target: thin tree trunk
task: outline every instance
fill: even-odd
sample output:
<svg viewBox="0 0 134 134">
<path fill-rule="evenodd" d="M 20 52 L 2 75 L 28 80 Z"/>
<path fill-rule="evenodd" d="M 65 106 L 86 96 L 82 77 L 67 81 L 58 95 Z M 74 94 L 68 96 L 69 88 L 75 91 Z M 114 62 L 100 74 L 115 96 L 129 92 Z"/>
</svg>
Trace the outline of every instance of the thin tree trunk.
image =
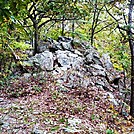
<svg viewBox="0 0 134 134">
<path fill-rule="evenodd" d="M 97 0 L 95 0 L 94 8 L 94 12 L 93 17 L 91 31 L 91 38 L 90 36 L 91 40 L 90 38 L 91 42 L 91 46 L 93 46 L 94 40 L 95 31 L 97 26 L 98 26 L 98 22 L 100 14 L 104 6 L 104 4 L 98 11 L 97 7 L 98 9 L 97 4 Z"/>
<path fill-rule="evenodd" d="M 72 20 L 72 38 L 74 39 L 75 26 L 74 20 Z"/>
<path fill-rule="evenodd" d="M 134 50 L 133 52 L 133 56 L 131 56 L 131 95 L 130 108 L 130 116 L 131 114 L 134 118 Z M 133 43 L 133 45 L 134 45 L 134 44 Z"/>
<path fill-rule="evenodd" d="M 95 23 L 96 19 L 95 21 L 96 17 L 97 9 L 97 0 L 95 2 L 94 12 L 93 17 L 93 19 L 91 31 L 91 40 L 90 38 L 91 42 L 91 45 L 93 45 L 94 39 L 95 25 L 94 27 Z"/>
<path fill-rule="evenodd" d="M 132 25 L 132 16 L 133 8 L 134 0 L 130 0 L 129 8 L 128 19 L 128 31 L 127 35 L 128 33 L 129 44 L 131 52 L 131 93 L 130 108 L 130 113 L 134 118 L 134 44 L 132 38 L 132 27 L 131 29 Z"/>
<path fill-rule="evenodd" d="M 38 50 L 38 43 L 39 37 L 38 33 L 39 35 L 38 31 L 38 27 L 35 23 L 35 27 L 33 28 L 35 28 L 34 37 L 35 38 L 34 43 L 34 51 L 33 55 L 34 55 L 38 52 L 37 48 Z"/>
<path fill-rule="evenodd" d="M 64 25 L 65 21 L 64 19 L 65 19 L 64 15 L 63 14 L 62 28 L 61 35 L 64 36 L 65 24 Z"/>
</svg>

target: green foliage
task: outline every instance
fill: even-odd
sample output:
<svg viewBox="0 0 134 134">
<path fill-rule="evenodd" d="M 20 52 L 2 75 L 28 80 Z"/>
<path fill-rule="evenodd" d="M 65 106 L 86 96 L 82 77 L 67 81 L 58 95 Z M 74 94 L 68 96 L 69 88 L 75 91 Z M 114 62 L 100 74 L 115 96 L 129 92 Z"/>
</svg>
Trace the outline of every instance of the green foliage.
<svg viewBox="0 0 134 134">
<path fill-rule="evenodd" d="M 117 30 L 115 31 L 114 31 L 109 34 L 109 31 L 103 31 L 99 33 L 96 35 L 95 36 L 95 44 L 94 44 L 95 46 L 101 54 L 105 53 L 109 53 L 111 58 L 111 60 L 113 64 L 114 68 L 120 71 L 126 70 L 128 74 L 130 70 L 130 63 L 131 65 L 130 58 L 130 51 L 129 46 L 128 44 L 123 42 L 122 39 L 122 38 L 118 30 Z"/>
<path fill-rule="evenodd" d="M 73 35 L 76 37 L 82 39 L 80 40 L 88 41 L 89 39 L 88 33 L 87 35 L 86 32 L 83 31 L 85 30 L 79 29 L 76 31 L 75 31 Z"/>
<path fill-rule="evenodd" d="M 20 50 L 24 51 L 28 49 L 30 49 L 30 45 L 29 44 L 25 44 L 25 42 L 19 42 L 13 41 L 10 46 L 15 50 L 18 49 L 16 50 Z"/>
<path fill-rule="evenodd" d="M 0 22 L 4 22 L 5 18 L 9 18 L 9 17 L 11 14 L 9 9 L 8 8 L 8 2 L 6 0 L 4 1 L 0 1 Z"/>
<path fill-rule="evenodd" d="M 52 127 L 51 130 L 51 131 L 55 131 L 59 129 L 61 127 L 58 126 L 54 126 L 56 127 Z"/>
<path fill-rule="evenodd" d="M 0 85 L 1 89 L 0 87 L 1 91 L 5 86 L 9 86 L 9 80 L 8 76 L 4 76 L 0 71 Z"/>
<path fill-rule="evenodd" d="M 106 132 L 106 134 L 114 134 L 113 130 L 107 129 Z"/>
<path fill-rule="evenodd" d="M 1 70 L 0 77 L 2 78 L 6 78 L 10 73 L 11 75 L 11 70 L 10 70 L 12 65 L 11 62 L 12 62 L 11 58 L 12 56 L 10 52 L 9 52 L 7 48 L 0 48 L 0 59 L 1 63 L 0 70 Z"/>
<path fill-rule="evenodd" d="M 92 121 L 93 120 L 97 119 L 96 118 L 96 117 L 93 113 L 91 116 Z"/>
<path fill-rule="evenodd" d="M 18 63 L 17 64 L 15 60 L 14 62 L 13 54 L 10 48 L 5 44 L 1 44 L 0 47 L 0 59 L 1 63 L 0 70 L 1 70 L 0 77 L 7 78 L 9 77 L 7 76 L 11 76 L 13 72 L 17 69 Z M 29 49 L 29 45 L 28 45 L 23 42 L 17 42 L 15 41 L 11 43 L 10 47 L 12 48 L 16 55 L 17 55 L 21 58 L 19 59 L 23 59 L 27 58 L 27 55 L 22 53 L 24 52 L 22 51 L 26 51 L 24 50 Z"/>
<path fill-rule="evenodd" d="M 116 49 L 118 50 L 113 53 L 115 54 L 112 59 L 112 60 L 114 64 L 114 67 L 119 70 L 122 70 L 124 69 L 128 72 L 130 69 L 130 63 L 131 65 L 130 58 L 130 54 L 129 49 L 127 45 L 122 45 L 122 43 L 119 47 L 118 45 Z M 115 59 L 113 59 L 114 57 Z M 116 61 L 114 60 L 116 59 Z M 122 69 L 121 68 L 122 66 Z"/>
<path fill-rule="evenodd" d="M 95 31 L 94 40 L 94 45 L 98 50 L 101 53 L 109 53 L 111 57 L 111 59 L 116 70 L 126 70 L 128 73 L 130 69 L 130 55 L 129 46 L 126 44 L 122 43 L 122 37 L 119 31 L 114 29 L 116 28 L 117 23 L 114 23 L 113 19 L 103 10 L 100 14 L 99 19 L 95 27 L 96 27 Z M 91 14 L 94 7 L 93 6 L 93 5 L 89 7 L 86 2 L 82 5 L 84 6 L 77 4 L 75 5 L 71 4 L 72 7 L 77 7 L 77 8 L 83 15 L 83 11 L 81 11 L 81 9 L 82 7 L 85 11 L 86 9 L 86 14 L 84 14 L 84 18 L 86 19 L 81 18 L 81 21 L 76 21 L 74 22 L 75 30 L 73 31 L 71 31 L 71 27 L 72 23 L 70 20 L 69 30 L 64 30 L 65 36 L 71 36 L 82 39 L 87 41 L 90 39 L 90 35 L 89 33 L 91 29 L 92 25 L 93 14 Z M 123 15 L 123 13 L 124 12 L 120 11 L 113 6 L 113 10 L 112 8 L 111 11 L 113 13 L 118 13 L 119 17 Z M 54 32 L 53 33 L 54 29 L 49 31 L 48 36 L 51 35 L 52 38 L 57 39 L 57 38 L 59 35 Z M 108 0 L 103 0 L 105 1 L 98 1 L 98 8 L 103 6 L 101 5 L 105 3 L 109 3 L 109 1 Z M 58 31 L 60 28 L 60 27 L 58 27 Z M 116 1 L 113 2 L 116 3 Z M 60 26 L 60 22 L 59 25 Z"/>
<path fill-rule="evenodd" d="M 38 86 L 34 86 L 33 89 L 34 90 L 38 92 L 41 92 L 42 90 L 43 89 Z"/>
<path fill-rule="evenodd" d="M 8 0 L 10 1 L 4 0 L 6 1 L 0 1 L 0 20 L 1 24 L 0 35 L 1 43 L 3 48 L 0 51 L 3 53 L 0 55 L 0 59 L 4 61 L 8 61 L 5 59 L 12 59 L 12 56 L 5 44 L 10 44 L 11 46 L 17 53 L 21 57 L 27 57 L 21 53 L 30 47 L 24 44 L 23 40 L 27 39 L 31 41 L 35 38 L 34 35 L 35 27 L 32 22 L 37 22 L 38 32 L 39 35 L 42 39 L 44 35 L 51 38 L 56 39 L 61 35 L 62 29 L 61 25 L 64 20 L 65 24 L 64 32 L 64 36 L 72 36 L 79 39 L 89 41 L 90 39 L 92 28 L 93 22 L 95 27 L 94 41 L 93 45 L 97 48 L 100 53 L 110 53 L 111 58 L 114 66 L 117 70 L 121 70 L 125 69 L 125 70 L 129 71 L 130 67 L 130 56 L 129 47 L 126 43 L 122 43 L 122 37 L 120 33 L 116 28 L 117 26 L 117 22 L 114 23 L 113 18 L 107 13 L 105 9 L 100 10 L 99 19 L 94 22 L 93 17 L 95 9 L 95 2 L 97 2 L 97 8 L 99 9 L 105 4 L 109 9 L 110 3 L 109 5 L 110 0 L 106 0 L 90 1 L 91 2 L 73 1 L 70 0 L 66 1 L 59 1 L 39 0 L 35 3 L 28 0 L 22 1 L 14 0 L 16 1 Z M 116 14 L 119 18 L 125 15 L 122 10 L 120 10 L 113 5 L 118 1 L 114 0 L 112 7 L 109 11 L 112 14 Z M 119 22 L 126 31 L 129 27 L 129 26 L 119 20 Z M 34 17 L 33 11 L 37 9 L 32 8 L 35 6 L 38 10 L 38 15 Z M 19 42 L 16 41 L 18 36 L 21 38 Z M 72 29 L 72 24 L 73 26 L 72 20 L 74 23 L 74 32 Z M 120 2 L 124 5 L 122 0 L 118 2 Z M 33 21 L 34 18 L 38 18 L 37 19 Z M 47 21 L 50 22 L 51 23 L 47 23 Z M 11 63 L 11 61 L 7 63 Z"/>
<path fill-rule="evenodd" d="M 64 118 L 63 118 L 59 119 L 60 124 L 61 123 L 63 123 L 67 120 Z"/>
<path fill-rule="evenodd" d="M 57 28 L 59 29 L 55 28 L 56 29 L 52 28 L 46 36 L 51 38 L 57 40 L 58 38 L 61 34 L 61 29 Z"/>
</svg>

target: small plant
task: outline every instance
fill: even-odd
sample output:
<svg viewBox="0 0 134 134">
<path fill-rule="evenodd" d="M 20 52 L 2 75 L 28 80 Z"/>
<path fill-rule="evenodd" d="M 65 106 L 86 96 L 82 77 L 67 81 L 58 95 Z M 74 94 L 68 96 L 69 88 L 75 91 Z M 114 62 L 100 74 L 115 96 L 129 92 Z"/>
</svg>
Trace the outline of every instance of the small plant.
<svg viewBox="0 0 134 134">
<path fill-rule="evenodd" d="M 96 120 L 94 119 L 96 118 L 94 114 L 92 114 L 91 117 L 92 120 Z"/>
<path fill-rule="evenodd" d="M 51 128 L 51 131 L 55 131 L 59 129 L 61 127 L 57 126 L 55 126 Z"/>
<path fill-rule="evenodd" d="M 54 91 L 53 94 L 52 98 L 54 99 L 58 98 L 59 94 L 58 91 Z"/>
<path fill-rule="evenodd" d="M 59 119 L 60 124 L 61 123 L 63 123 L 67 120 L 64 118 L 63 118 Z"/>
<path fill-rule="evenodd" d="M 90 49 L 91 46 L 89 45 L 85 47 L 87 48 L 85 49 Z"/>
<path fill-rule="evenodd" d="M 114 134 L 113 130 L 107 129 L 106 132 L 106 134 Z"/>
<path fill-rule="evenodd" d="M 11 43 L 11 47 L 15 50 L 18 49 L 23 50 L 30 49 L 30 45 L 29 44 L 25 44 L 25 42 L 17 42 L 15 41 Z"/>
<path fill-rule="evenodd" d="M 42 90 L 40 87 L 36 86 L 34 86 L 33 89 L 38 92 L 41 92 Z"/>
</svg>

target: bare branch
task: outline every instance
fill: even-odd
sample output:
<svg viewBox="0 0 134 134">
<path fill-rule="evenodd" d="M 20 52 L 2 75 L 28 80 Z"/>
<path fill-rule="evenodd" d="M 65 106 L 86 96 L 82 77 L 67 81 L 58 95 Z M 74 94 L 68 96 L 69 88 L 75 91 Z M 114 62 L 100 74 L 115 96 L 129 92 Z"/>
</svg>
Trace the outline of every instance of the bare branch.
<svg viewBox="0 0 134 134">
<path fill-rule="evenodd" d="M 96 34 L 100 32 L 104 29 L 114 24 L 117 24 L 114 22 L 111 23 L 103 27 L 99 30 L 93 33 Z"/>
<path fill-rule="evenodd" d="M 53 20 L 50 19 L 44 22 L 38 26 L 39 29 L 47 23 Z"/>
<path fill-rule="evenodd" d="M 105 4 L 105 8 L 108 14 L 117 22 L 119 21 L 109 12 L 109 11 L 106 6 Z"/>
</svg>

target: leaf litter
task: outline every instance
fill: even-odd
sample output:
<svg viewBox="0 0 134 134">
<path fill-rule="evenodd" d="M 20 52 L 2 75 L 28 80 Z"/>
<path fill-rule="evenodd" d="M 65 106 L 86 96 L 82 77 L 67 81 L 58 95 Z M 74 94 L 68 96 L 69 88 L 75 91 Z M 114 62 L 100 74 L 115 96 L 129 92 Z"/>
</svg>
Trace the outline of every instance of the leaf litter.
<svg viewBox="0 0 134 134">
<path fill-rule="evenodd" d="M 1 93 L 0 98 L 0 132 L 3 134 L 7 133 L 20 134 L 24 133 L 25 134 L 58 134 L 62 134 L 66 133 L 73 134 L 134 134 L 134 120 L 129 114 L 129 107 L 127 104 L 126 115 L 121 115 L 121 104 L 117 105 L 109 99 L 110 96 L 108 92 L 100 88 L 94 87 L 83 88 L 79 87 L 72 89 L 62 86 L 55 81 L 51 76 L 45 79 L 39 77 L 35 77 L 31 76 L 28 80 L 23 78 L 19 78 L 11 81 L 9 85 L 0 90 Z M 114 98 L 118 103 L 119 99 L 119 91 L 113 92 Z"/>
</svg>

